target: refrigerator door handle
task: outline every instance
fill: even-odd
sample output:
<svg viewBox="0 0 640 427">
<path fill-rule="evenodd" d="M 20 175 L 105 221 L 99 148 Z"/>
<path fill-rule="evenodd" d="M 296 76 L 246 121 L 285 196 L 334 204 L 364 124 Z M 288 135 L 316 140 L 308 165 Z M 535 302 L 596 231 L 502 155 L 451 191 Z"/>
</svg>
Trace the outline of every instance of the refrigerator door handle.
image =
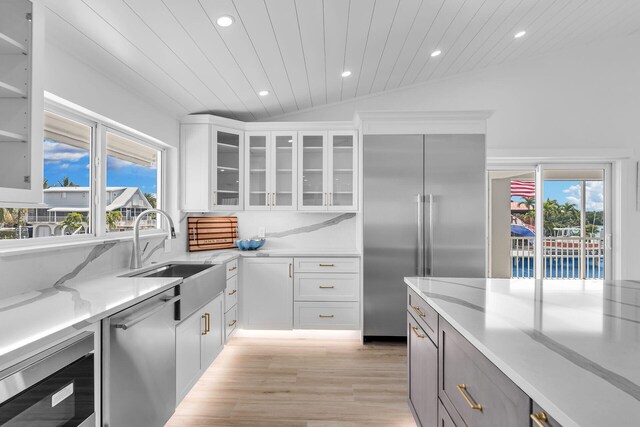
<svg viewBox="0 0 640 427">
<path fill-rule="evenodd" d="M 424 224 L 423 203 L 424 199 L 422 194 L 418 193 L 415 200 L 417 204 L 417 235 L 418 245 L 417 262 L 417 276 L 425 276 L 425 264 L 424 237 Z"/>
<path fill-rule="evenodd" d="M 425 276 L 433 276 L 433 259 L 434 237 L 433 210 L 433 194 L 428 194 L 427 198 L 429 206 L 428 211 L 428 232 L 429 240 L 428 245 L 426 249 L 426 257 L 427 261 L 426 270 Z"/>
</svg>

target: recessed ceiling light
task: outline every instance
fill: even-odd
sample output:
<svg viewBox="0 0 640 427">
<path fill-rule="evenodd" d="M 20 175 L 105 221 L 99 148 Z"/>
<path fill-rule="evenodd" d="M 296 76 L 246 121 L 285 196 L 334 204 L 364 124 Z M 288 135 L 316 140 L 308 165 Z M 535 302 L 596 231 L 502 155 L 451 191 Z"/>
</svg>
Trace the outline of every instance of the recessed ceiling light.
<svg viewBox="0 0 640 427">
<path fill-rule="evenodd" d="M 441 50 L 437 50 L 433 51 L 430 55 L 432 57 L 436 57 L 440 55 L 442 53 Z"/>
<path fill-rule="evenodd" d="M 258 93 L 261 96 L 267 96 L 269 93 L 269 91 L 265 90 L 263 90 Z"/>
<path fill-rule="evenodd" d="M 517 32 L 514 36 L 514 38 L 519 38 L 523 37 L 526 33 L 526 31 L 522 30 L 524 31 L 521 31 Z"/>
<path fill-rule="evenodd" d="M 227 27 L 231 26 L 234 22 L 234 18 L 230 16 L 226 15 L 219 17 L 216 22 L 221 27 Z"/>
<path fill-rule="evenodd" d="M 347 77 L 351 75 L 352 74 L 351 71 L 347 70 L 341 73 L 342 77 Z"/>
</svg>

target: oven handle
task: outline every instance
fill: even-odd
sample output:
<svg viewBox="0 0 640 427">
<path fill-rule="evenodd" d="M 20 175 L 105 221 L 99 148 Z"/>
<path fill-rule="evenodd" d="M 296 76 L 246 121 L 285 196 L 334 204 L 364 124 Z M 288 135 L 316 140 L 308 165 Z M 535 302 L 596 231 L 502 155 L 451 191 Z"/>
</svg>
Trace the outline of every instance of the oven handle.
<svg viewBox="0 0 640 427">
<path fill-rule="evenodd" d="M 138 317 L 131 319 L 125 319 L 125 321 L 119 323 L 115 323 L 113 326 L 114 328 L 118 328 L 126 330 L 132 327 L 162 310 L 166 307 L 180 300 L 183 296 L 176 296 L 171 298 L 164 298 L 160 304 L 156 304 L 153 308 L 145 312 Z"/>
<path fill-rule="evenodd" d="M 15 365 L 0 373 L 0 405 L 9 399 L 26 390 L 74 362 L 94 351 L 94 334 L 90 332 L 83 332 L 77 336 L 58 344 Z"/>
</svg>

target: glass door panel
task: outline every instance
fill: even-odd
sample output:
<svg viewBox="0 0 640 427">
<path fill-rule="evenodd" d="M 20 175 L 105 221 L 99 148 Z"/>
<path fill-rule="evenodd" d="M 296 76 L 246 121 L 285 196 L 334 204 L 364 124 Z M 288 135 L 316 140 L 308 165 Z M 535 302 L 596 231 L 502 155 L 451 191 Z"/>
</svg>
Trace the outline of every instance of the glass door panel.
<svg viewBox="0 0 640 427">
<path fill-rule="evenodd" d="M 216 194 L 214 203 L 218 206 L 223 206 L 236 207 L 240 205 L 240 134 L 218 131 L 216 148 L 217 152 L 217 162 L 216 169 L 217 183 Z"/>
<path fill-rule="evenodd" d="M 268 190 L 267 167 L 268 163 L 267 154 L 267 134 L 263 135 L 250 135 L 248 139 L 248 147 L 247 149 L 249 173 L 248 178 L 248 207 L 263 207 L 268 208 L 269 203 L 268 196 Z"/>
<path fill-rule="evenodd" d="M 323 134 L 317 135 L 302 135 L 302 147 L 301 151 L 302 159 L 302 198 L 301 203 L 303 207 L 320 207 L 325 206 L 324 184 L 325 178 L 324 160 L 325 156 L 325 138 Z"/>
<path fill-rule="evenodd" d="M 331 148 L 332 170 L 332 180 L 329 201 L 329 206 L 334 206 L 349 207 L 354 205 L 354 135 L 333 135 Z"/>
<path fill-rule="evenodd" d="M 294 135 L 275 135 L 273 146 L 273 156 L 274 160 L 272 194 L 272 207 L 293 208 L 295 199 L 294 194 L 296 177 L 294 172 L 295 158 L 295 149 L 296 147 Z"/>
</svg>

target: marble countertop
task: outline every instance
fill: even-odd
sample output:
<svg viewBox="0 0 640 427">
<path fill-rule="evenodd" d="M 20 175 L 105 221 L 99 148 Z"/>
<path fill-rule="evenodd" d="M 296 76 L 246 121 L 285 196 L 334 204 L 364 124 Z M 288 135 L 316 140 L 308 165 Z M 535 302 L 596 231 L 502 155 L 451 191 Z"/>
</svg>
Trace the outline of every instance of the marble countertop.
<svg viewBox="0 0 640 427">
<path fill-rule="evenodd" d="M 276 249 L 262 249 L 246 251 L 241 251 L 237 249 L 227 249 L 229 250 L 208 251 L 187 253 L 174 260 L 199 261 L 215 264 L 227 262 L 240 257 L 333 257 L 360 257 L 361 253 L 354 251 L 316 250 Z"/>
<path fill-rule="evenodd" d="M 547 412 L 565 426 L 637 426 L 640 422 L 640 281 L 620 281 L 610 282 L 570 280 L 494 279 L 424 278 L 407 277 L 404 282 L 420 295 L 446 320 Z"/>
</svg>

